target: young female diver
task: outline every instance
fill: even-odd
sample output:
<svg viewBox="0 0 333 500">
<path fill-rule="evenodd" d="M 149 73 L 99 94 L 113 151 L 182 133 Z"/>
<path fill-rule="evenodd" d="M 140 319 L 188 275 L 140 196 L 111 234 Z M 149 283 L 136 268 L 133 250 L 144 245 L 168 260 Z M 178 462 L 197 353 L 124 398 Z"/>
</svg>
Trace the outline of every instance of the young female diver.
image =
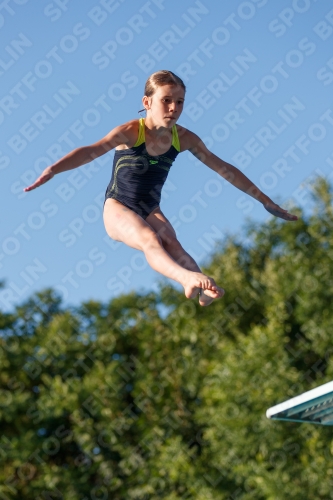
<svg viewBox="0 0 333 500">
<path fill-rule="evenodd" d="M 120 241 L 131 247 L 143 251 L 150 266 L 161 274 L 178 282 L 183 286 L 187 298 L 193 298 L 199 294 L 199 303 L 203 306 L 209 305 L 213 300 L 223 296 L 224 290 L 215 283 L 214 279 L 203 274 L 195 261 L 182 247 L 172 226 L 160 209 L 161 190 L 166 179 L 171 166 L 179 153 L 188 150 L 210 168 L 226 179 L 232 184 L 262 203 L 265 209 L 273 215 L 289 221 L 296 220 L 296 216 L 281 208 L 259 190 L 244 174 L 209 151 L 197 135 L 176 123 L 183 109 L 185 93 L 185 86 L 182 80 L 170 71 L 162 70 L 151 75 L 146 82 L 145 94 L 142 100 L 147 118 L 135 119 L 114 128 L 101 140 L 91 145 L 75 149 L 51 166 L 47 167 L 36 181 L 24 191 L 30 191 L 50 180 L 54 175 L 83 165 L 115 148 L 112 177 L 106 191 L 104 210 L 104 222 L 107 233 L 112 239 Z"/>
</svg>

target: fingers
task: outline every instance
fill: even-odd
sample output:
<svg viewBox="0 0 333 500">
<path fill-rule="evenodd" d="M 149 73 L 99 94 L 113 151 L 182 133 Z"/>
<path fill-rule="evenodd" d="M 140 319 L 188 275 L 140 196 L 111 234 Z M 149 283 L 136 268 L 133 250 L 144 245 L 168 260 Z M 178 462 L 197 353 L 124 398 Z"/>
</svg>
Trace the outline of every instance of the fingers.
<svg viewBox="0 0 333 500">
<path fill-rule="evenodd" d="M 25 188 L 24 187 L 24 192 L 27 192 L 32 190 L 36 188 L 36 186 L 37 188 L 39 184 L 37 185 L 37 183 L 34 183 L 34 184 Z"/>
<path fill-rule="evenodd" d="M 36 181 L 35 183 L 25 188 L 24 189 L 25 193 L 26 192 L 30 191 L 38 187 L 43 183 L 41 182 Z"/>
<path fill-rule="evenodd" d="M 263 207 L 270 213 L 275 216 L 283 219 L 289 221 L 294 221 L 298 220 L 298 217 L 292 214 L 291 214 L 286 210 L 273 203 L 272 204 L 268 204 Z"/>
<path fill-rule="evenodd" d="M 298 220 L 298 217 L 294 215 L 288 213 L 287 215 L 286 213 L 286 218 L 287 216 L 286 220 L 294 221 Z"/>
<path fill-rule="evenodd" d="M 27 192 L 32 190 L 35 189 L 41 185 L 45 183 L 53 177 L 53 175 L 47 174 L 49 175 L 44 175 L 40 177 L 31 185 L 25 188 L 24 187 L 24 192 Z"/>
<path fill-rule="evenodd" d="M 285 220 L 291 221 L 296 220 L 298 220 L 298 217 L 289 213 L 285 213 L 287 214 L 277 214 L 277 216 Z"/>
<path fill-rule="evenodd" d="M 291 221 L 294 220 L 298 220 L 298 217 L 292 214 L 291 214 L 286 210 L 280 209 L 280 210 L 276 212 L 276 215 L 281 218 L 285 220 Z"/>
</svg>

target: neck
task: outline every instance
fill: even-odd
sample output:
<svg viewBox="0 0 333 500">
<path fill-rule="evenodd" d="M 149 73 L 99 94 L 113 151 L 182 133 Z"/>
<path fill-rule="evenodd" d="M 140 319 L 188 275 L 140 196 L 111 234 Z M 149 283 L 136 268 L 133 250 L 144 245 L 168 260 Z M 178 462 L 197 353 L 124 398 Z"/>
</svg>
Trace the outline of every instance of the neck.
<svg viewBox="0 0 333 500">
<path fill-rule="evenodd" d="M 169 135 L 172 127 L 165 127 L 161 125 L 156 124 L 153 119 L 149 116 L 147 116 L 144 120 L 145 125 L 146 127 L 152 135 L 161 136 L 165 135 Z"/>
</svg>

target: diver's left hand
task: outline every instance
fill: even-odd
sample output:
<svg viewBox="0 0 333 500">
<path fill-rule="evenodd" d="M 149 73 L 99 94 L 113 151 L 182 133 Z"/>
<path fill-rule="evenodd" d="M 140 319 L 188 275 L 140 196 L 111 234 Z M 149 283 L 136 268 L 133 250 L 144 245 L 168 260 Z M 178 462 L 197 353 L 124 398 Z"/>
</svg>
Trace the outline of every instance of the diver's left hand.
<svg viewBox="0 0 333 500">
<path fill-rule="evenodd" d="M 294 221 L 298 220 L 298 217 L 289 213 L 288 211 L 283 209 L 272 201 L 270 200 L 263 204 L 265 209 L 270 213 L 275 216 L 283 219 L 289 221 Z"/>
</svg>

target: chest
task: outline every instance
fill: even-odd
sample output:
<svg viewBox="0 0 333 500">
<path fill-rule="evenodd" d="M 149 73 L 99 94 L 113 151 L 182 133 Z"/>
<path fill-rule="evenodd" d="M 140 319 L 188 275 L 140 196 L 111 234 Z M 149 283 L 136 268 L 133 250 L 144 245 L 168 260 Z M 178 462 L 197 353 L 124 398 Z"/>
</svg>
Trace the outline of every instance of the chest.
<svg viewBox="0 0 333 500">
<path fill-rule="evenodd" d="M 163 155 L 169 151 L 171 147 L 172 143 L 172 133 L 159 136 L 153 138 L 146 134 L 145 139 L 145 148 L 149 156 L 158 156 Z"/>
</svg>

